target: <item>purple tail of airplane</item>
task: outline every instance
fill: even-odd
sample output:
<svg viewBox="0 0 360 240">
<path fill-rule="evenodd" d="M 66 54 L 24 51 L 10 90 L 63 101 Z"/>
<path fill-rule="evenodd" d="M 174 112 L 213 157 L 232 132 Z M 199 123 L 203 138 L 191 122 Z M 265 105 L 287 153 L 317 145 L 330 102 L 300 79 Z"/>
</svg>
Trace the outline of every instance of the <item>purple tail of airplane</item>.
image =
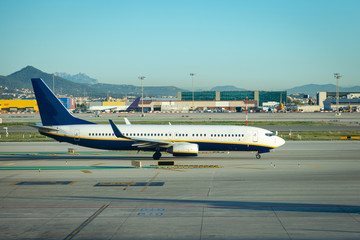
<svg viewBox="0 0 360 240">
<path fill-rule="evenodd" d="M 141 97 L 137 97 L 139 98 L 135 99 L 135 101 L 130 105 L 129 106 L 126 110 L 127 111 L 132 111 L 138 108 L 138 105 Z"/>
</svg>

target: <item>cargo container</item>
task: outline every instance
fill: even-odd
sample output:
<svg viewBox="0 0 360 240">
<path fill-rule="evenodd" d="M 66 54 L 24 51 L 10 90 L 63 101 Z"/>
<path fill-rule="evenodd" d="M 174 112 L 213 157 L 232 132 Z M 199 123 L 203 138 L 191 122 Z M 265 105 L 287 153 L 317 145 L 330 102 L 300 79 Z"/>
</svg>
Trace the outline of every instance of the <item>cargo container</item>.
<svg viewBox="0 0 360 240">
<path fill-rule="evenodd" d="M 13 100 L 0 100 L 0 111 L 5 112 L 36 112 L 40 111 L 38 109 L 37 103 L 35 99 L 15 99 Z"/>
</svg>

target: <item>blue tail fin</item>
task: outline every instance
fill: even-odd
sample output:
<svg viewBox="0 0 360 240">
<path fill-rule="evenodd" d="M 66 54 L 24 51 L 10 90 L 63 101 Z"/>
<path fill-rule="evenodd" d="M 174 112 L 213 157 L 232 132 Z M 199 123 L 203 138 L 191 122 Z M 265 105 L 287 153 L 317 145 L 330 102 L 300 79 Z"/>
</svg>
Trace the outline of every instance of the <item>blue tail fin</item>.
<svg viewBox="0 0 360 240">
<path fill-rule="evenodd" d="M 33 78 L 31 79 L 37 102 L 39 109 L 42 122 L 43 126 L 63 125 L 84 124 L 96 124 L 91 122 L 77 118 L 70 114 L 61 102 L 53 93 L 44 82 L 41 78 Z"/>
<path fill-rule="evenodd" d="M 135 100 L 126 110 L 129 111 L 136 110 L 134 109 L 138 108 L 139 100 L 140 102 L 140 97 L 136 99 Z"/>
</svg>

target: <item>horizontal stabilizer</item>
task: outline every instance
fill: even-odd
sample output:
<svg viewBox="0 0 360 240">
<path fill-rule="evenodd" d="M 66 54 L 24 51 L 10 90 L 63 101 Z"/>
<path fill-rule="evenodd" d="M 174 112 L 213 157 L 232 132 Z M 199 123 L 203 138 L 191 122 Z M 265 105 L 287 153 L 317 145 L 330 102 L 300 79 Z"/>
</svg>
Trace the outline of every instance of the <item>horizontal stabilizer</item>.
<svg viewBox="0 0 360 240">
<path fill-rule="evenodd" d="M 49 131 L 59 131 L 59 129 L 52 127 L 45 126 L 39 125 L 38 124 L 34 125 L 29 124 L 28 126 L 30 126 L 36 128 L 40 130 Z"/>
</svg>

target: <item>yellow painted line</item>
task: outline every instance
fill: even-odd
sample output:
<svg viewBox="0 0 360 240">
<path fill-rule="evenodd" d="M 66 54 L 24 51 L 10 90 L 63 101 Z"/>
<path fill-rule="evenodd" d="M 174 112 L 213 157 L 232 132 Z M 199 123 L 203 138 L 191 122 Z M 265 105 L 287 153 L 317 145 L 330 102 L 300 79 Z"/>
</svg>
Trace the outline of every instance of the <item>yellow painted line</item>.
<svg viewBox="0 0 360 240">
<path fill-rule="evenodd" d="M 127 186 L 122 190 L 127 190 L 131 185 L 135 185 L 135 183 L 133 180 L 131 183 L 127 184 Z"/>
<path fill-rule="evenodd" d="M 149 181 L 144 187 L 141 191 L 141 192 L 145 191 L 148 187 L 155 179 L 160 173 L 161 172 L 159 172 L 155 174 L 155 176 L 151 179 Z"/>
<path fill-rule="evenodd" d="M 103 163 L 97 163 L 95 164 L 90 165 L 92 166 L 97 166 L 105 164 Z"/>
<path fill-rule="evenodd" d="M 4 164 L 4 166 L 11 166 L 17 164 L 15 163 L 6 163 L 8 164 Z"/>
<path fill-rule="evenodd" d="M 86 173 L 93 173 L 91 171 L 87 170 L 81 170 L 81 172 Z"/>
<path fill-rule="evenodd" d="M 72 185 L 78 181 L 73 181 L 70 183 L 66 185 Z"/>
<path fill-rule="evenodd" d="M 91 216 L 76 229 L 65 238 L 64 240 L 69 240 L 71 239 L 77 234 L 89 223 L 96 217 L 104 210 L 110 205 L 108 204 L 103 205 L 100 209 L 99 209 Z"/>
<path fill-rule="evenodd" d="M 15 182 L 9 185 L 15 185 L 23 181 L 18 181 L 16 182 Z"/>
</svg>

